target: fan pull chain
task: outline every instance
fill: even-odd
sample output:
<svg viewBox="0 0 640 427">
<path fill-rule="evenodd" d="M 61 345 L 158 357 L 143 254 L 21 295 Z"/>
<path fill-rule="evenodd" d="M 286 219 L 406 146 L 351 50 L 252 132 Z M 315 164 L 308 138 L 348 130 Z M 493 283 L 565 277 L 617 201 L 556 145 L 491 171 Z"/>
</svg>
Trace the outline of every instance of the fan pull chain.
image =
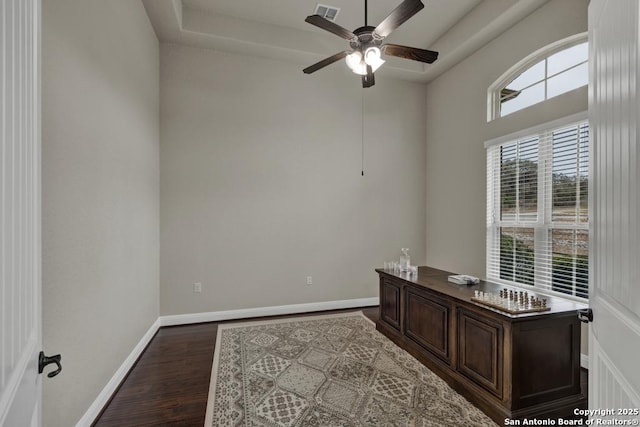
<svg viewBox="0 0 640 427">
<path fill-rule="evenodd" d="M 361 136 L 361 165 L 362 167 L 361 176 L 364 176 L 364 150 L 365 128 L 365 122 L 364 124 L 365 116 L 364 91 L 364 88 L 362 88 L 361 91 L 361 119 L 362 123 Z"/>
</svg>

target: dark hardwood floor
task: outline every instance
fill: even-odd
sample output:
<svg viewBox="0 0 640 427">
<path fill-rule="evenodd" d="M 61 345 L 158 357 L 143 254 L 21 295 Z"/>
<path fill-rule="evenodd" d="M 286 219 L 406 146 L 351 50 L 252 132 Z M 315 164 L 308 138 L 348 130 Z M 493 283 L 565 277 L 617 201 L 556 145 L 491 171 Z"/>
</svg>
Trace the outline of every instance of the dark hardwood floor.
<svg viewBox="0 0 640 427">
<path fill-rule="evenodd" d="M 217 322 L 161 328 L 155 336 L 94 424 L 99 427 L 156 426 L 202 426 L 204 422 L 213 356 L 218 325 L 224 323 L 236 323 L 244 320 L 234 320 L 227 322 Z M 348 309 L 328 312 L 319 312 L 272 317 L 281 318 L 355 311 L 359 309 Z M 378 319 L 378 307 L 361 308 L 365 315 L 374 321 Z M 584 394 L 587 394 L 587 372 L 583 368 L 581 378 Z M 245 321 L 261 320 L 252 318 Z"/>
<path fill-rule="evenodd" d="M 217 329 L 219 324 L 240 322 L 243 320 L 234 320 L 227 322 L 217 322 L 161 328 L 157 333 L 101 414 L 92 426 L 100 427 L 115 426 L 119 427 L 134 426 L 202 426 L 204 422 Z M 375 321 L 378 317 L 378 307 L 340 310 L 328 312 L 314 312 L 307 315 L 347 312 L 362 310 L 365 315 Z M 271 318 L 280 318 L 304 316 L 306 314 L 297 314 L 289 316 L 276 316 Z M 252 318 L 245 321 L 261 320 Z"/>
</svg>

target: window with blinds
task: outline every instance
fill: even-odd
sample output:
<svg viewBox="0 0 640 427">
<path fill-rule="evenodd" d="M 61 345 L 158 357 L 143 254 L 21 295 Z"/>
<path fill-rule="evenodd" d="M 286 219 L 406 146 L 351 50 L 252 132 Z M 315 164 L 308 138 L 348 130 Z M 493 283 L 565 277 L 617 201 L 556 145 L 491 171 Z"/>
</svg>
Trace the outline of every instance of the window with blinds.
<svg viewBox="0 0 640 427">
<path fill-rule="evenodd" d="M 487 142 L 487 279 L 520 286 L 537 288 L 542 292 L 570 295 L 577 298 L 588 298 L 588 226 L 589 126 L 583 114 L 578 121 L 576 116 L 509 137 Z"/>
</svg>

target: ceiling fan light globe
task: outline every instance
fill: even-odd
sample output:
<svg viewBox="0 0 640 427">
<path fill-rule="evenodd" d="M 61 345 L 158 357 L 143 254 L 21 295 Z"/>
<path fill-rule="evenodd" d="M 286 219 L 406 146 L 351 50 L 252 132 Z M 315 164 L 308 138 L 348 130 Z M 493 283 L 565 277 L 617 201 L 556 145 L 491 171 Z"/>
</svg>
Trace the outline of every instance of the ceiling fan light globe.
<svg viewBox="0 0 640 427">
<path fill-rule="evenodd" d="M 365 51 L 364 60 L 365 64 L 371 66 L 373 73 L 382 65 L 386 62 L 381 58 L 381 52 L 378 47 L 374 46 L 375 47 L 370 47 Z M 366 65 L 365 68 L 366 70 Z"/>
<path fill-rule="evenodd" d="M 366 49 L 364 56 L 364 59 L 367 64 L 372 66 L 379 61 L 381 56 L 381 52 L 379 48 L 374 46 L 375 47 L 370 47 Z"/>
<path fill-rule="evenodd" d="M 357 67 L 359 67 L 359 66 L 362 61 L 362 54 L 358 51 L 353 51 L 353 52 L 346 56 L 345 60 L 349 68 L 353 70 Z"/>
<path fill-rule="evenodd" d="M 378 58 L 378 60 L 370 64 L 368 64 L 372 67 L 372 71 L 374 72 L 382 65 L 387 61 Z"/>
<path fill-rule="evenodd" d="M 350 67 L 351 71 L 356 74 L 361 75 L 366 75 L 367 73 L 367 66 L 365 62 L 363 61 L 359 61 L 361 62 L 352 67 Z"/>
<path fill-rule="evenodd" d="M 362 62 L 355 68 L 351 70 L 356 74 L 361 75 L 366 75 L 367 73 L 366 64 L 363 62 Z"/>
<path fill-rule="evenodd" d="M 360 75 L 367 75 L 367 66 L 371 66 L 373 72 L 375 72 L 385 61 L 381 59 L 381 53 L 379 47 L 371 47 L 366 50 L 363 59 L 363 55 L 359 50 L 355 50 L 345 57 L 346 63 L 353 73 Z"/>
</svg>

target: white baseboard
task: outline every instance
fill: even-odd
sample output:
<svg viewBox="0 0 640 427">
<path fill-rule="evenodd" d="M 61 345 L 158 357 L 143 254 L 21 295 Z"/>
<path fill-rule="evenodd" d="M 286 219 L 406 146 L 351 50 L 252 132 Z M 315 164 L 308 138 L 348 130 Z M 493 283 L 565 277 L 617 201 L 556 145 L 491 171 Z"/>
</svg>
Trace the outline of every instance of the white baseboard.
<svg viewBox="0 0 640 427">
<path fill-rule="evenodd" d="M 160 327 L 160 317 L 152 325 L 118 369 L 83 416 L 76 425 L 76 427 L 89 427 L 93 423 L 127 374 L 130 370 Z"/>
<path fill-rule="evenodd" d="M 588 370 L 589 368 L 589 356 L 581 353 L 581 367 Z"/>
<path fill-rule="evenodd" d="M 163 316 L 159 318 L 160 322 L 160 326 L 170 326 L 197 323 L 238 319 L 269 316 L 295 314 L 300 313 L 330 310 L 371 306 L 375 306 L 379 304 L 379 297 L 366 298 L 311 303 L 263 307 L 243 309 L 175 315 Z"/>
</svg>

